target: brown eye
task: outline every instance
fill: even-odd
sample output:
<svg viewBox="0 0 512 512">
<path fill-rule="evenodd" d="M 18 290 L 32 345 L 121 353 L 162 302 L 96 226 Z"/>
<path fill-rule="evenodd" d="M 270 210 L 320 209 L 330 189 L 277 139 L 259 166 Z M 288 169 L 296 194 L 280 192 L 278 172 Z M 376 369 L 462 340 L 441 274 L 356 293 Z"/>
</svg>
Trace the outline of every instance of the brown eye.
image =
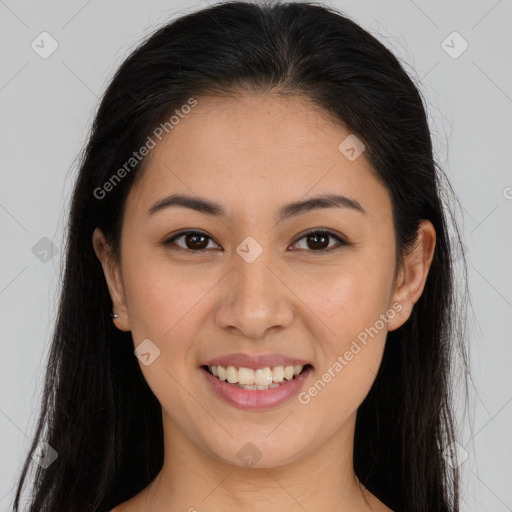
<svg viewBox="0 0 512 512">
<path fill-rule="evenodd" d="M 316 229 L 308 232 L 299 239 L 294 245 L 297 245 L 299 241 L 305 239 L 306 241 L 306 248 L 314 252 L 329 252 L 333 246 L 329 246 L 329 239 L 334 239 L 339 242 L 338 246 L 348 245 L 347 242 L 337 235 L 330 231 L 324 230 L 320 230 Z"/>
<path fill-rule="evenodd" d="M 196 231 L 186 231 L 188 232 L 183 232 L 176 235 L 164 242 L 164 245 L 172 244 L 177 245 L 182 249 L 186 250 L 199 252 L 207 248 L 208 244 L 208 240 L 213 240 L 209 236 L 202 232 Z M 178 239 L 183 239 L 184 246 L 176 243 Z"/>
<path fill-rule="evenodd" d="M 301 237 L 294 245 L 295 246 L 302 240 L 306 240 L 306 246 L 299 249 L 305 249 L 310 252 L 315 252 L 319 253 L 328 252 L 340 247 L 350 245 L 343 238 L 329 230 L 324 230 L 316 229 L 308 232 Z M 170 245 L 174 245 L 183 250 L 194 252 L 204 252 L 208 247 L 209 240 L 213 242 L 213 239 L 205 233 L 200 231 L 186 231 L 174 235 L 163 243 L 165 246 Z M 338 242 L 338 246 L 329 244 L 330 238 Z M 175 241 L 183 239 L 180 244 Z"/>
</svg>

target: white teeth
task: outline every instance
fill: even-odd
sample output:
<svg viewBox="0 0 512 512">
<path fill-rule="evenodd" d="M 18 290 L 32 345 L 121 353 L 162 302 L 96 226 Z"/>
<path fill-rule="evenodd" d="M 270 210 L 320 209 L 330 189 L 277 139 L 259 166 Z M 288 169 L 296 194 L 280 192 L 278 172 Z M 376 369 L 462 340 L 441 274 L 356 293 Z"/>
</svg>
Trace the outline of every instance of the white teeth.
<svg viewBox="0 0 512 512">
<path fill-rule="evenodd" d="M 210 373 L 221 380 L 226 380 L 230 383 L 244 389 L 257 389 L 261 390 L 278 387 L 285 379 L 288 381 L 299 375 L 303 369 L 302 365 L 277 366 L 272 368 L 266 367 L 254 370 L 249 368 L 243 367 L 237 368 L 231 365 L 226 367 L 222 366 L 212 366 L 208 367 Z"/>
<path fill-rule="evenodd" d="M 277 366 L 279 367 L 274 367 L 272 371 L 272 379 L 274 383 L 279 383 L 283 381 L 284 377 L 284 370 L 283 366 Z"/>
<path fill-rule="evenodd" d="M 279 385 L 280 384 L 275 384 L 267 386 L 258 386 L 254 384 L 250 385 L 241 385 L 238 383 L 233 386 L 238 387 L 247 390 L 265 390 L 271 387 L 278 387 Z"/>
<path fill-rule="evenodd" d="M 238 371 L 238 380 L 239 384 L 244 385 L 249 385 L 254 383 L 255 381 L 255 373 L 253 369 L 245 368 L 246 367 L 241 367 Z"/>
<path fill-rule="evenodd" d="M 254 373 L 254 381 L 257 386 L 267 386 L 272 383 L 272 372 L 269 367 L 261 369 L 257 369 Z"/>
<path fill-rule="evenodd" d="M 238 373 L 237 369 L 233 366 L 228 366 L 226 370 L 227 380 L 228 382 L 233 384 L 238 382 Z"/>
<path fill-rule="evenodd" d="M 284 378 L 288 380 L 289 380 L 293 379 L 295 367 L 293 366 L 287 366 L 284 371 Z"/>
</svg>

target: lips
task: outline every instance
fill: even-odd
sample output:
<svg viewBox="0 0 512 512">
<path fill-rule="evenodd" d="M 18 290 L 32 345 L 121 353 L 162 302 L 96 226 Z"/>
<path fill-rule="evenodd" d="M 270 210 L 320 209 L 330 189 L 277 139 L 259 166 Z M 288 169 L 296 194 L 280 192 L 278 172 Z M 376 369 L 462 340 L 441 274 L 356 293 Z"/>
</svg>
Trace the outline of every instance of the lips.
<svg viewBox="0 0 512 512">
<path fill-rule="evenodd" d="M 305 368 L 299 375 L 288 381 L 284 381 L 272 388 L 259 390 L 252 390 L 241 389 L 225 381 L 220 380 L 211 374 L 205 369 L 201 367 L 201 373 L 206 381 L 213 394 L 228 404 L 237 408 L 251 411 L 263 410 L 280 406 L 291 399 L 299 393 L 314 370 L 311 365 L 306 364 Z"/>
</svg>

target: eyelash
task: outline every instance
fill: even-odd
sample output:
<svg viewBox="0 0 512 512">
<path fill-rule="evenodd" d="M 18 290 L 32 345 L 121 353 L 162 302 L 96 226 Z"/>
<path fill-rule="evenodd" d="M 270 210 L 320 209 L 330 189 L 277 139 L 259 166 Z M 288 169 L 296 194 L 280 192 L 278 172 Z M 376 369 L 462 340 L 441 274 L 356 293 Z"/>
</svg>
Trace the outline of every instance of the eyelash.
<svg viewBox="0 0 512 512">
<path fill-rule="evenodd" d="M 313 228 L 305 233 L 291 245 L 296 245 L 301 240 L 312 234 L 317 234 L 326 235 L 335 239 L 340 243 L 337 247 L 317 250 L 312 250 L 306 249 L 307 252 L 320 253 L 328 253 L 341 248 L 344 246 L 348 246 L 352 245 L 339 235 L 329 229 L 319 228 Z M 163 242 L 164 247 L 175 243 L 175 240 L 187 235 L 199 235 L 204 236 L 213 241 L 213 239 L 205 232 L 198 230 L 181 231 Z M 194 253 L 205 252 L 206 249 L 194 250 L 177 246 L 177 250 L 181 250 Z"/>
</svg>

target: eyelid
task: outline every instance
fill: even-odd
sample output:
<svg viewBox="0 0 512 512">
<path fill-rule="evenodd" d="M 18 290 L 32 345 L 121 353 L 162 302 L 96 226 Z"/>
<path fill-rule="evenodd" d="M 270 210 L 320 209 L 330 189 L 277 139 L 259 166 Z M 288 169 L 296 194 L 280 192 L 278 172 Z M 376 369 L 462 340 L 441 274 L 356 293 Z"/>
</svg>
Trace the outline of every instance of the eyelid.
<svg viewBox="0 0 512 512">
<path fill-rule="evenodd" d="M 333 230 L 328 228 L 320 227 L 316 227 L 308 230 L 300 234 L 291 245 L 295 245 L 301 240 L 311 234 L 323 234 L 336 240 L 337 240 L 338 244 L 328 248 L 319 250 L 303 249 L 305 251 L 312 254 L 321 255 L 328 254 L 344 247 L 348 247 L 352 245 L 352 244 L 348 242 L 344 236 Z M 302 250 L 300 249 L 294 249 L 297 250 Z"/>
<path fill-rule="evenodd" d="M 339 245 L 325 249 L 317 250 L 306 250 L 306 252 L 322 254 L 324 253 L 328 253 L 344 246 L 349 246 L 352 244 L 347 241 L 345 237 L 332 229 L 321 227 L 314 227 L 298 235 L 294 242 L 290 245 L 296 245 L 297 243 L 308 235 L 317 233 L 326 235 L 337 240 Z M 165 246 L 173 244 L 175 239 L 177 239 L 184 235 L 193 234 L 202 235 L 208 238 L 216 244 L 219 245 L 210 234 L 200 229 L 191 228 L 185 229 L 173 234 L 169 237 L 165 239 L 162 243 Z M 196 251 L 178 246 L 176 250 L 182 250 L 187 252 L 196 253 L 206 252 L 206 249 L 196 250 Z"/>
<path fill-rule="evenodd" d="M 349 243 L 344 236 L 337 232 L 329 228 L 323 227 L 316 227 L 307 230 L 299 235 L 298 236 L 295 243 L 309 234 L 320 233 L 326 234 L 337 239 L 342 243 L 349 245 Z"/>
<path fill-rule="evenodd" d="M 185 229 L 171 235 L 165 239 L 161 244 L 165 246 L 172 245 L 174 240 L 182 236 L 190 234 L 202 235 L 211 240 L 216 244 L 219 245 L 214 239 L 214 238 L 205 231 L 200 229 L 192 228 L 188 228 L 190 229 Z M 206 252 L 205 249 L 201 250 L 195 251 L 178 246 L 177 245 L 177 250 L 181 250 L 192 253 L 197 253 Z"/>
</svg>

